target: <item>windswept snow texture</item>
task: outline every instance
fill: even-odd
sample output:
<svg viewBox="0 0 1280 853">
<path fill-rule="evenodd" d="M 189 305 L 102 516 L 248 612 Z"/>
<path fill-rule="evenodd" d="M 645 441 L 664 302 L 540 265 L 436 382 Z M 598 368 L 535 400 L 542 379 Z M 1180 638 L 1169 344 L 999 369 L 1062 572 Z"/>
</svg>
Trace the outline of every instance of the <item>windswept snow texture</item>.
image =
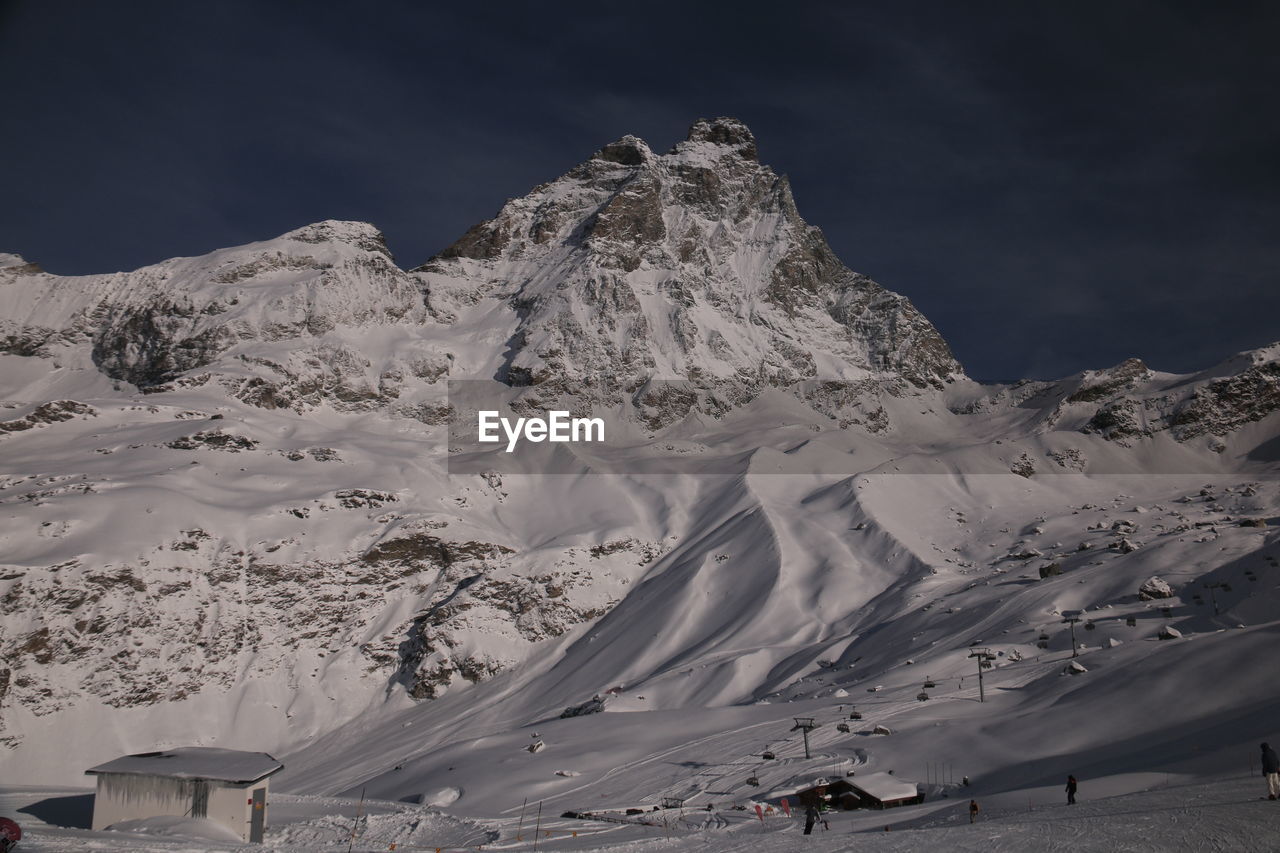
<svg viewBox="0 0 1280 853">
<path fill-rule="evenodd" d="M 364 847 L 526 845 L 535 806 L 563 849 L 667 844 L 714 850 L 841 844 L 755 813 L 819 779 L 882 772 L 925 787 L 925 805 L 837 819 L 832 833 L 876 829 L 856 841 L 869 849 L 1193 849 L 1195 833 L 1227 849 L 1276 849 L 1273 813 L 1251 759 L 1261 741 L 1279 742 L 1280 696 L 1272 662 L 1280 628 L 1280 343 L 1186 376 L 1161 373 L 1136 360 L 1057 381 L 983 385 L 967 379 L 934 329 L 905 299 L 846 269 L 798 214 L 784 181 L 755 160 L 754 139 L 738 121 L 702 121 L 667 155 L 629 136 L 503 210 L 417 270 L 399 269 L 372 225 L 327 221 L 263 242 L 113 275 L 58 278 L 12 254 L 0 258 L 0 777 L 23 787 L 1 802 L 38 823 L 31 849 L 183 849 L 160 837 L 75 834 L 64 797 L 25 786 L 85 784 L 84 770 L 126 754 L 193 746 L 267 752 L 283 761 L 269 842 L 284 851 L 349 842 L 359 795 L 377 800 L 358 830 Z M 567 398 L 612 414 L 625 442 L 547 450 L 525 474 L 501 469 L 501 450 L 467 454 L 476 474 L 450 473 L 448 380 L 498 380 L 531 409 Z M 1081 806 L 1053 810 L 1069 772 L 1081 780 Z M 684 818 L 652 826 L 664 798 L 683 800 Z M 806 760 L 794 716 L 817 719 Z M 970 828 L 962 805 L 980 796 L 984 824 Z M 633 823 L 559 818 L 565 811 L 601 813 Z M 684 380 L 689 394 L 662 391 L 654 379 Z"/>
</svg>

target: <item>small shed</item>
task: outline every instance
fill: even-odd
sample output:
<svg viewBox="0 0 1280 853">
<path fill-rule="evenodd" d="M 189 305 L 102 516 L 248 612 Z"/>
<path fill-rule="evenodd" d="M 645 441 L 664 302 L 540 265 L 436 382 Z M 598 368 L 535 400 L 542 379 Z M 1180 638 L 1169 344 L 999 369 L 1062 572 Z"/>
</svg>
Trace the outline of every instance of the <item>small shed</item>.
<svg viewBox="0 0 1280 853">
<path fill-rule="evenodd" d="M 97 776 L 92 827 L 96 832 L 120 821 L 164 816 L 207 818 L 226 826 L 247 842 L 261 842 L 267 825 L 268 778 L 283 768 L 281 763 L 267 753 L 204 747 L 184 747 L 125 756 L 89 769 L 85 773 Z"/>
</svg>

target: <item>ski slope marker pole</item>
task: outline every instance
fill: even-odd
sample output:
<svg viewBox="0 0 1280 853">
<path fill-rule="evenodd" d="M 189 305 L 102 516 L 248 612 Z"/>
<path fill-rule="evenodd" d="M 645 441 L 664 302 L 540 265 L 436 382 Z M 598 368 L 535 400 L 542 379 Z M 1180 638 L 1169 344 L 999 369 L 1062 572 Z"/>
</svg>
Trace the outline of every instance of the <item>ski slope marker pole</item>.
<svg viewBox="0 0 1280 853">
<path fill-rule="evenodd" d="M 361 795 L 353 825 L 352 832 L 349 840 L 348 853 L 352 852 L 355 838 L 357 833 L 365 795 L 365 788 L 362 787 Z"/>
</svg>

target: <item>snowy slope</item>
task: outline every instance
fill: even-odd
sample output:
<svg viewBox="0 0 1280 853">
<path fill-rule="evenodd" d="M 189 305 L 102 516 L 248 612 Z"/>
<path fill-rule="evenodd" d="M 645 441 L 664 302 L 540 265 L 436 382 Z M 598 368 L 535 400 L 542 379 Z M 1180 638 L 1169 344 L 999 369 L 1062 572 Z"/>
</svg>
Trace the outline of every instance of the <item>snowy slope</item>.
<svg viewBox="0 0 1280 853">
<path fill-rule="evenodd" d="M 1069 772 L 1107 782 L 1113 794 L 1143 789 L 1152 773 L 1200 777 L 1233 769 L 1267 736 L 1280 699 L 1267 658 L 1276 630 L 1280 345 L 1249 352 L 1195 375 L 1160 374 L 1137 360 L 1053 382 L 982 385 L 965 378 L 936 331 L 904 299 L 847 270 L 798 214 L 784 181 L 758 162 L 746 127 L 718 118 L 661 156 L 630 136 L 504 209 L 416 271 L 400 270 L 371 225 L 325 221 L 267 241 L 109 276 L 55 277 L 13 255 L 0 256 L 0 606 L 0 766 L 22 784 L 76 784 L 84 768 L 126 753 L 190 744 L 270 751 L 285 760 L 282 788 L 299 794 L 447 800 L 452 814 L 499 822 L 529 798 L 552 810 L 652 806 L 668 795 L 714 806 L 780 792 L 812 774 L 887 770 L 923 782 L 940 761 L 977 780 L 983 796 L 1045 788 Z M 450 380 L 500 378 L 514 395 L 614 407 L 624 441 L 531 456 L 514 467 L 499 449 L 467 453 L 467 475 L 449 452 Z M 791 716 L 819 716 L 814 761 L 801 759 Z M 1173 599 L 1139 600 L 1138 589 L 1155 575 L 1172 585 Z M 995 654 L 979 704 L 974 647 Z M 1070 614 L 1086 672 L 1071 675 Z M 599 694 L 606 712 L 559 719 Z M 693 393 L 663 392 L 662 378 L 685 380 Z M 865 718 L 843 734 L 851 702 Z"/>
</svg>

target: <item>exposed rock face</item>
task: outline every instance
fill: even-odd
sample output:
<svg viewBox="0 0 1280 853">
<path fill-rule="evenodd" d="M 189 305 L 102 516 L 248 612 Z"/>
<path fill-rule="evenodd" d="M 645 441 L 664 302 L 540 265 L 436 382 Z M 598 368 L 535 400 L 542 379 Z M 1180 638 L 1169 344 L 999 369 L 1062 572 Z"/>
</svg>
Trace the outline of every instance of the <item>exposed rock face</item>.
<svg viewBox="0 0 1280 853">
<path fill-rule="evenodd" d="M 31 411 L 21 417 L 0 421 L 0 436 L 8 432 L 17 432 L 65 421 L 77 416 L 95 417 L 96 413 L 93 407 L 73 400 L 57 400 L 38 405 Z"/>
<path fill-rule="evenodd" d="M 799 217 L 787 181 L 756 161 L 755 140 L 742 122 L 725 118 L 695 122 L 687 139 L 662 156 L 631 135 L 605 146 L 583 165 L 517 199 L 417 270 L 428 285 L 427 305 L 438 318 L 450 320 L 481 296 L 498 296 L 514 308 L 519 319 L 497 378 L 512 385 L 540 385 L 575 394 L 618 396 L 653 378 L 690 380 L 692 395 L 658 423 L 696 407 L 710 411 L 700 393 L 717 388 L 721 404 L 736 405 L 766 386 L 785 386 L 815 378 L 888 381 L 909 388 L 939 387 L 962 372 L 944 341 L 908 300 L 847 269 L 836 257 L 819 231 Z M 822 397 L 822 391 L 806 390 L 806 397 Z"/>
<path fill-rule="evenodd" d="M 1170 420 L 1172 432 L 1181 442 L 1206 435 L 1223 436 L 1249 423 L 1256 422 L 1280 409 L 1280 363 L 1272 361 L 1253 365 L 1237 375 L 1212 381 L 1194 391 L 1189 400 L 1177 409 Z"/>
<path fill-rule="evenodd" d="M 1092 402 L 1115 396 L 1118 392 L 1131 388 L 1139 381 L 1149 378 L 1152 373 L 1140 359 L 1132 358 L 1108 370 L 1096 371 L 1088 371 L 1081 376 L 1079 388 L 1066 398 L 1068 402 Z"/>
</svg>

